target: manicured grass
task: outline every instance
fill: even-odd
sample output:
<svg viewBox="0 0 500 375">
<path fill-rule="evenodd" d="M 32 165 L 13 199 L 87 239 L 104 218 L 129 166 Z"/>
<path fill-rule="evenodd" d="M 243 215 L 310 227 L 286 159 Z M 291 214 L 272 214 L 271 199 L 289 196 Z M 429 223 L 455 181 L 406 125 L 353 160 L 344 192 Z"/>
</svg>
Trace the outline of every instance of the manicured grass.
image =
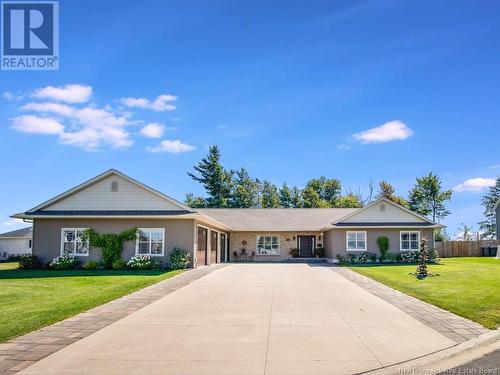
<svg viewBox="0 0 500 375">
<path fill-rule="evenodd" d="M 393 288 L 452 312 L 456 314 L 478 322 L 488 328 L 494 329 L 500 326 L 500 261 L 493 258 L 446 258 L 442 259 L 440 264 L 427 266 L 430 272 L 440 274 L 435 277 L 429 277 L 423 280 L 418 280 L 409 272 L 415 272 L 416 265 L 396 265 L 348 266 L 353 270 L 385 284 Z"/>
<path fill-rule="evenodd" d="M 18 270 L 13 268 L 17 267 L 17 263 L 0 263 L 0 343 L 72 316 L 150 285 L 178 274 L 183 271 L 124 271 L 98 270 L 86 271 Z"/>
</svg>

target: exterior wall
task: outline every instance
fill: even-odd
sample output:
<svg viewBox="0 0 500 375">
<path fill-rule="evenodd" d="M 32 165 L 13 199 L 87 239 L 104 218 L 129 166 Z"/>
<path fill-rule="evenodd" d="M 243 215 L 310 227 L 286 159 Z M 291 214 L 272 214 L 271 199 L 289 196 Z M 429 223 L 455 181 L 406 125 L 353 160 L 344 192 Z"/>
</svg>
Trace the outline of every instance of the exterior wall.
<svg viewBox="0 0 500 375">
<path fill-rule="evenodd" d="M 27 238 L 12 238 L 10 239 L 0 239 L 0 254 L 6 253 L 9 255 L 18 255 L 22 254 L 31 253 L 30 243 L 31 239 Z"/>
<path fill-rule="evenodd" d="M 226 242 L 229 242 L 230 233 L 220 229 L 214 226 L 198 221 L 196 221 L 194 227 L 194 250 L 195 248 L 194 254 L 192 257 L 194 261 L 195 266 L 201 266 L 201 264 L 198 264 L 196 257 L 196 251 L 198 247 L 198 240 L 197 231 L 198 225 L 209 229 L 208 234 L 208 241 L 207 245 L 208 249 L 207 251 L 208 259 L 207 261 L 210 265 L 211 237 L 211 232 L 214 231 L 219 233 L 218 242 L 218 247 L 216 251 L 216 255 L 217 263 L 219 263 L 221 258 L 221 244 L 220 233 L 226 234 Z"/>
<path fill-rule="evenodd" d="M 358 254 L 358 251 L 346 251 L 346 231 L 367 231 L 367 251 L 378 254 L 380 254 L 376 241 L 379 236 L 387 236 L 389 239 L 389 252 L 400 252 L 400 231 L 420 231 L 421 235 L 420 234 L 421 239 L 425 238 L 428 242 L 428 247 L 431 251 L 434 247 L 433 234 L 433 230 L 428 228 L 425 229 L 411 228 L 360 228 L 354 229 L 332 229 L 325 234 L 326 241 L 325 242 L 327 258 L 331 259 L 335 259 L 337 255 L 347 257 L 349 253 Z"/>
<path fill-rule="evenodd" d="M 365 209 L 342 221 L 345 222 L 359 222 L 382 223 L 387 222 L 391 223 L 404 222 L 424 222 L 426 221 L 390 203 L 382 201 L 377 203 L 372 206 Z"/>
<path fill-rule="evenodd" d="M 194 220 L 188 220 L 174 219 L 170 220 L 160 219 L 35 219 L 33 227 L 33 254 L 38 255 L 42 262 L 47 262 L 60 255 L 61 247 L 61 228 L 90 228 L 99 233 L 117 233 L 134 227 L 143 228 L 165 228 L 165 235 L 164 256 L 154 257 L 163 263 L 168 263 L 168 257 L 170 252 L 173 247 L 179 247 L 193 254 L 194 250 Z M 125 261 L 135 255 L 135 241 L 126 241 L 123 246 L 122 256 Z M 101 250 L 98 248 L 91 248 L 88 256 L 79 257 L 84 262 L 101 259 Z"/>
<path fill-rule="evenodd" d="M 321 232 L 231 232 L 230 237 L 230 244 L 229 248 L 231 260 L 235 260 L 233 254 L 235 251 L 238 255 L 237 261 L 243 248 L 242 241 L 247 241 L 247 245 L 245 247 L 248 258 L 250 261 L 252 252 L 256 254 L 253 258 L 254 261 L 283 261 L 291 258 L 289 253 L 290 249 L 298 247 L 297 236 L 302 235 L 316 235 L 316 244 L 323 244 L 323 238 L 320 239 Z M 257 240 L 257 236 L 279 236 L 280 251 L 280 255 L 258 255 L 256 250 Z"/>
<path fill-rule="evenodd" d="M 117 175 L 112 175 L 96 183 L 45 208 L 43 210 L 100 210 L 104 209 L 109 210 L 178 210 L 182 208 L 147 190 Z M 118 191 L 112 193 L 111 188 L 112 182 L 118 182 Z"/>
</svg>

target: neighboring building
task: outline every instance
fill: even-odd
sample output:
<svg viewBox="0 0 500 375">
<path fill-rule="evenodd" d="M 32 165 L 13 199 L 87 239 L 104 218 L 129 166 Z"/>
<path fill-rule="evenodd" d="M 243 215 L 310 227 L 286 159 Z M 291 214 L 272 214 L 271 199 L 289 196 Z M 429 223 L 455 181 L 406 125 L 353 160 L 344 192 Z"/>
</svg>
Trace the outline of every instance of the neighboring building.
<svg viewBox="0 0 500 375">
<path fill-rule="evenodd" d="M 179 247 L 191 252 L 194 266 L 237 260 L 272 261 L 282 261 L 291 258 L 289 250 L 297 247 L 300 257 L 313 257 L 315 248 L 324 247 L 327 260 L 334 261 L 338 255 L 356 254 L 363 251 L 378 252 L 376 241 L 382 235 L 389 237 L 390 252 L 419 250 L 420 239 L 426 238 L 431 249 L 433 248 L 433 229 L 444 227 L 389 200 L 382 198 L 361 209 L 334 208 L 294 209 L 193 209 L 115 170 L 110 170 L 23 213 L 17 214 L 12 217 L 33 220 L 33 253 L 39 256 L 42 261 L 48 261 L 61 254 L 71 254 L 85 259 L 100 259 L 100 249 L 90 248 L 83 231 L 88 227 L 100 233 L 112 233 L 138 227 L 138 240 L 125 243 L 122 255 L 126 260 L 136 254 L 148 254 L 166 263 L 172 247 Z"/>
<path fill-rule="evenodd" d="M 0 234 L 0 258 L 3 259 L 7 258 L 13 255 L 18 255 L 27 253 L 31 253 L 32 249 L 32 227 L 28 227 L 26 228 L 20 229 Z"/>
</svg>

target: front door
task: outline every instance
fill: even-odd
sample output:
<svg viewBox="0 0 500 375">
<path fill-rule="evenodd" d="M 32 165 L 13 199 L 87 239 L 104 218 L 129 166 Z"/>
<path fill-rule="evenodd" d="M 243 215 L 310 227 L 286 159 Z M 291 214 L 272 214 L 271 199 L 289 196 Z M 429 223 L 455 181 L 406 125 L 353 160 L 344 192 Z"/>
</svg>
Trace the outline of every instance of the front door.
<svg viewBox="0 0 500 375">
<path fill-rule="evenodd" d="M 312 257 L 314 252 L 314 248 L 315 236 L 298 236 L 298 241 L 299 255 L 305 257 Z"/>
<path fill-rule="evenodd" d="M 197 266 L 207 265 L 206 264 L 207 259 L 208 237 L 208 231 L 207 229 L 202 227 L 198 227 L 198 241 L 197 256 L 196 254 L 197 260 Z"/>
</svg>

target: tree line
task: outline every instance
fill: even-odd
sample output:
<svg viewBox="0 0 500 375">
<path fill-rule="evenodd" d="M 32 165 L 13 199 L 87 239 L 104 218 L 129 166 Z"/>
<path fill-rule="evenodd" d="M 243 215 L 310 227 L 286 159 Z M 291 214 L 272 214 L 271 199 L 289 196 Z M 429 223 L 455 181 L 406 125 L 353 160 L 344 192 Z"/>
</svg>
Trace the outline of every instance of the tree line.
<svg viewBox="0 0 500 375">
<path fill-rule="evenodd" d="M 394 187 L 388 182 L 384 180 L 379 182 L 378 191 L 375 195 L 373 182 L 369 183 L 369 194 L 364 198 L 361 193 L 348 190 L 342 194 L 342 184 L 338 179 L 322 177 L 310 179 L 303 188 L 295 186 L 290 186 L 286 183 L 279 186 L 267 180 L 261 180 L 251 177 L 246 169 L 228 170 L 221 164 L 221 153 L 218 146 L 211 146 L 206 156 L 194 167 L 194 171 L 187 173 L 193 180 L 199 182 L 205 189 L 206 197 L 196 196 L 191 193 L 186 195 L 185 203 L 189 206 L 195 208 L 347 208 L 360 208 L 379 198 L 384 197 L 438 222 L 451 213 L 446 207 L 446 202 L 450 201 L 452 196 L 452 190 L 443 190 L 440 178 L 432 172 L 425 176 L 417 178 L 415 185 L 410 191 L 407 198 L 396 194 Z"/>
</svg>

